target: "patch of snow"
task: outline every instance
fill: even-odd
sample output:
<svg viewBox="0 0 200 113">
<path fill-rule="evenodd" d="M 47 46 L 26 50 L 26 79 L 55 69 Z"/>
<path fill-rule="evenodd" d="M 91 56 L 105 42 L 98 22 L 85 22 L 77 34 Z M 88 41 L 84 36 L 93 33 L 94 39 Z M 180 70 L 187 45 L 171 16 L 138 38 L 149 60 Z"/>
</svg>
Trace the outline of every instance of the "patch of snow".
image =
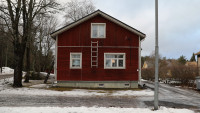
<svg viewBox="0 0 200 113">
<path fill-rule="evenodd" d="M 174 87 L 180 88 L 182 86 L 176 86 Z"/>
<path fill-rule="evenodd" d="M 35 95 L 52 96 L 74 96 L 72 97 L 81 96 L 117 96 L 152 96 L 154 95 L 153 91 L 148 89 L 142 90 L 137 90 L 139 91 L 133 90 L 112 90 L 112 92 L 109 90 L 98 90 L 80 89 L 74 89 L 66 91 L 58 91 L 45 89 L 43 88 L 48 88 L 49 86 L 49 84 L 39 84 L 30 86 L 30 88 L 25 87 L 19 88 L 13 88 L 10 84 L 14 83 L 13 82 L 13 77 L 9 78 L 0 80 L 0 94 L 4 94 L 5 95 L 9 94 L 18 95 Z M 41 89 L 42 87 L 43 89 Z"/>
<path fill-rule="evenodd" d="M 152 90 L 148 89 L 144 90 L 138 91 L 131 90 L 119 91 L 118 91 L 112 94 L 114 96 L 153 96 L 154 94 L 154 92 Z"/>
<path fill-rule="evenodd" d="M 148 80 L 142 79 L 140 80 L 142 81 L 146 81 Z"/>
<path fill-rule="evenodd" d="M 105 108 L 107 107 L 0 107 L 0 112 L 3 113 L 37 113 L 194 113 L 193 111 L 186 109 L 176 109 L 172 108 L 160 107 L 160 109 L 156 111 L 151 110 L 151 108 L 125 108 L 111 107 Z"/>
<path fill-rule="evenodd" d="M 7 67 L 2 67 L 2 74 L 13 74 L 14 73 L 14 69 Z"/>
<path fill-rule="evenodd" d="M 30 86 L 32 88 L 45 88 L 50 87 L 46 84 L 39 84 Z"/>
<path fill-rule="evenodd" d="M 49 77 L 52 78 L 56 77 L 55 76 L 55 74 L 50 73 Z M 48 74 L 45 72 L 40 72 L 41 75 L 46 76 Z"/>
<path fill-rule="evenodd" d="M 9 67 L 2 67 L 2 73 L 0 73 L 0 75 L 9 74 L 14 74 L 14 69 L 13 69 Z M 22 71 L 22 75 L 23 73 L 22 77 L 24 77 L 26 73 L 27 72 Z"/>
<path fill-rule="evenodd" d="M 152 91 L 148 89 L 143 90 L 139 91 L 129 90 L 114 90 L 111 92 L 108 90 L 98 90 L 80 89 L 75 89 L 67 91 L 58 91 L 43 89 L 38 89 L 41 88 L 46 88 L 49 86 L 45 84 L 41 84 L 29 86 L 32 88 L 21 87 L 23 88 L 14 88 L 9 85 L 10 84 L 13 82 L 13 77 L 12 77 L 8 79 L 6 83 L 5 82 L 4 80 L 0 80 L 0 94 L 5 94 L 5 95 L 9 94 L 18 95 L 34 95 L 57 96 L 92 96 L 127 96 L 153 96 L 153 91 Z"/>
</svg>

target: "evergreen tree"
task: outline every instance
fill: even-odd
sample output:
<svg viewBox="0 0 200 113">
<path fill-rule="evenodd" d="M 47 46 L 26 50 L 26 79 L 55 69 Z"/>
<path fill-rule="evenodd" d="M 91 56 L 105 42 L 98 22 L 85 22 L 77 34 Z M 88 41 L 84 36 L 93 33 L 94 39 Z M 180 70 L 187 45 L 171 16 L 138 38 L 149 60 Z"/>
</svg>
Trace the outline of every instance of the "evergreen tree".
<svg viewBox="0 0 200 113">
<path fill-rule="evenodd" d="M 191 61 L 196 61 L 194 53 L 193 54 L 190 60 Z"/>
<path fill-rule="evenodd" d="M 184 57 L 183 55 L 179 57 L 178 60 L 179 63 L 185 65 L 185 64 L 187 60 L 185 57 L 185 55 Z"/>
</svg>

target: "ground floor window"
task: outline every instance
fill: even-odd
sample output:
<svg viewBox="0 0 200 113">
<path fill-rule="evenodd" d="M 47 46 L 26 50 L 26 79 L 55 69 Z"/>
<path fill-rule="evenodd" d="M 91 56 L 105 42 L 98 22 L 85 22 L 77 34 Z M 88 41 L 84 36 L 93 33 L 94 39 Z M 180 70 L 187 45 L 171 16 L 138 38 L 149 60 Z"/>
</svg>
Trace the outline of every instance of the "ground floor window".
<svg viewBox="0 0 200 113">
<path fill-rule="evenodd" d="M 70 53 L 70 68 L 73 69 L 78 69 L 82 68 L 82 53 Z"/>
<path fill-rule="evenodd" d="M 125 69 L 125 53 L 104 53 L 104 68 L 107 69 Z"/>
</svg>

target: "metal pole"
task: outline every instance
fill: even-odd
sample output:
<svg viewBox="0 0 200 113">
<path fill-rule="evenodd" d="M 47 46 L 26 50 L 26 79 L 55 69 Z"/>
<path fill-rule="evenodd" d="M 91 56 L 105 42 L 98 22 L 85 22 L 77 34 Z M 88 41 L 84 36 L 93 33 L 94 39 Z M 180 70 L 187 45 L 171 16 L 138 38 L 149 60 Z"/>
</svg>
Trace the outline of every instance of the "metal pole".
<svg viewBox="0 0 200 113">
<path fill-rule="evenodd" d="M 158 59 L 159 61 L 158 54 L 159 56 L 159 52 L 158 48 L 159 50 L 158 41 L 158 0 L 155 0 L 155 82 L 154 97 L 154 110 L 158 110 L 158 69 L 159 71 L 158 66 L 158 61 L 159 63 Z"/>
</svg>

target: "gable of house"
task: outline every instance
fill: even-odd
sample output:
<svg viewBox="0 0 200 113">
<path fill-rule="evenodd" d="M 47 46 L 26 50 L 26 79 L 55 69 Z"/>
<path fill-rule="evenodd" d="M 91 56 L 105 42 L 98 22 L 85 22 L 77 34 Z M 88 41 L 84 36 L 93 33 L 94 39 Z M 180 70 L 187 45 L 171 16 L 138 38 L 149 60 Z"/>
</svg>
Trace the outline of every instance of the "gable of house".
<svg viewBox="0 0 200 113">
<path fill-rule="evenodd" d="M 51 32 L 51 36 L 55 39 L 56 36 L 74 27 L 75 26 L 76 26 L 86 21 L 87 21 L 92 18 L 98 15 L 99 15 L 111 21 L 116 24 L 117 24 L 122 27 L 130 31 L 131 32 L 132 32 L 140 36 L 141 38 L 142 39 L 146 37 L 146 35 L 138 30 L 124 23 L 109 15 L 99 10 L 98 10 L 94 12 L 74 22 L 61 28 L 57 30 L 52 33 Z"/>
</svg>

